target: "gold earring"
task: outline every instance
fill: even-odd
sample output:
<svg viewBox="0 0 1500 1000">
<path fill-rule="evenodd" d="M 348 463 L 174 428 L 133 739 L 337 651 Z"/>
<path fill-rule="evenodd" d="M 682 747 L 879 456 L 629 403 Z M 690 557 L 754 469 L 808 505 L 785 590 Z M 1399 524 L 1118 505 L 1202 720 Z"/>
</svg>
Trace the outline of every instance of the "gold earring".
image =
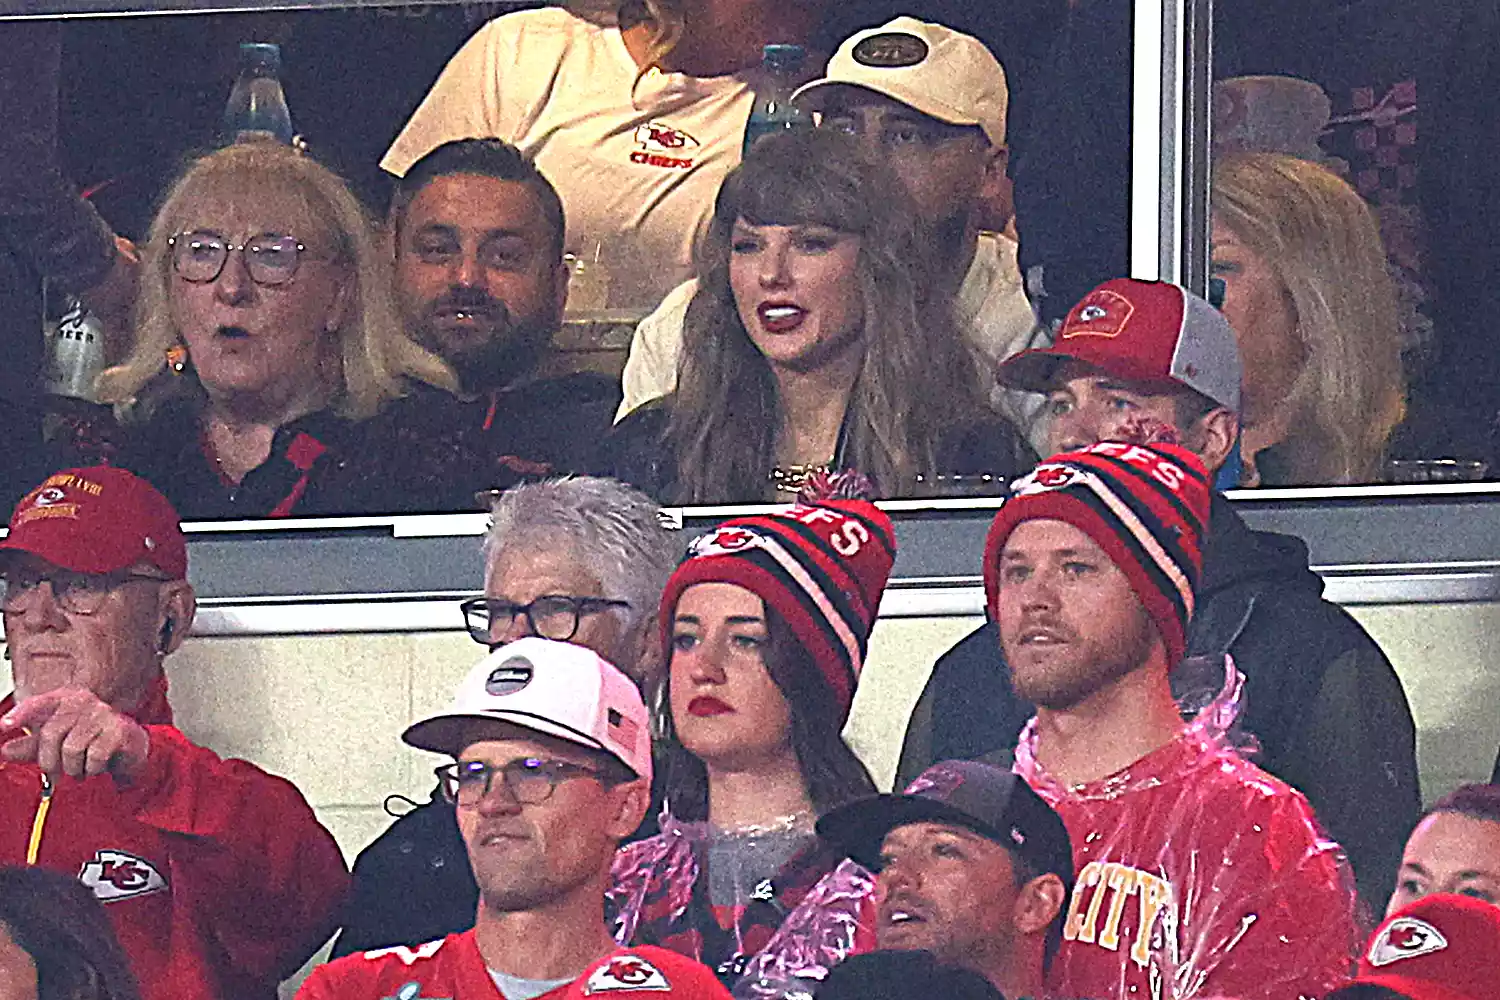
<svg viewBox="0 0 1500 1000">
<path fill-rule="evenodd" d="M 188 361 L 188 352 L 186 346 L 180 342 L 167 349 L 165 354 L 167 367 L 174 375 L 180 375 L 185 371 Z"/>
</svg>

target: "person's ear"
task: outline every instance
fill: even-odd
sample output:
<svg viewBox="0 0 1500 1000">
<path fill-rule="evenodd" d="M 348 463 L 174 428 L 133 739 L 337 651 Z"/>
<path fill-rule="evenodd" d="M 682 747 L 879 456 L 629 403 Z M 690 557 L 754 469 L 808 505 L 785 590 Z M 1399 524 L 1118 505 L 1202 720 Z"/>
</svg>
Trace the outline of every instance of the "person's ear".
<svg viewBox="0 0 1500 1000">
<path fill-rule="evenodd" d="M 1054 873 L 1047 873 L 1032 879 L 1025 884 L 1017 895 L 1013 911 L 1013 924 L 1018 931 L 1024 934 L 1045 933 L 1067 903 L 1065 886 L 1060 877 Z"/>
<path fill-rule="evenodd" d="M 1008 149 L 1003 146 L 987 146 L 984 151 L 977 199 L 981 207 L 982 228 L 995 231 L 1006 231 L 1014 216 L 1013 187 L 1008 174 Z"/>
<path fill-rule="evenodd" d="M 1190 442 L 1191 449 L 1198 454 L 1211 474 L 1216 474 L 1229 458 L 1239 435 L 1239 418 L 1226 407 L 1220 407 L 1199 418 Z"/>
<path fill-rule="evenodd" d="M 325 321 L 325 331 L 330 334 L 342 329 L 353 307 L 357 282 L 357 278 L 352 267 L 346 269 L 339 281 Z"/>
<path fill-rule="evenodd" d="M 638 779 L 614 786 L 611 790 L 614 808 L 607 832 L 612 838 L 622 840 L 634 833 L 641 825 L 650 806 L 651 793 L 650 783 L 642 779 Z"/>
<path fill-rule="evenodd" d="M 196 610 L 196 601 L 193 589 L 186 581 L 178 580 L 169 582 L 162 585 L 158 606 L 158 624 L 157 647 L 159 655 L 165 656 L 177 650 L 190 633 Z"/>
</svg>

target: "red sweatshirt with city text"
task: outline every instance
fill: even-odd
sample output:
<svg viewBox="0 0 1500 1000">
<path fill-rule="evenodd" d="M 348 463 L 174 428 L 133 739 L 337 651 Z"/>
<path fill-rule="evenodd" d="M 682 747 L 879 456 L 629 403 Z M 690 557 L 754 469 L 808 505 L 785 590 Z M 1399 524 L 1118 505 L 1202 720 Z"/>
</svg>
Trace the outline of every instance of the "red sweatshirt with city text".
<svg viewBox="0 0 1500 1000">
<path fill-rule="evenodd" d="M 1222 735 L 1233 715 L 1219 704 L 1207 710 L 1176 739 L 1111 777 L 1066 788 L 1036 762 L 1036 720 L 1023 732 L 1014 769 L 1060 813 L 1074 849 L 1076 879 L 1065 920 L 1063 944 L 1048 974 L 1049 995 L 1058 998 L 1130 998 L 1134 1000 L 1291 1000 L 1320 998 L 1347 980 L 1351 955 L 1359 947 L 1352 876 L 1339 846 L 1322 834 L 1303 795 L 1245 760 Z"/>
<path fill-rule="evenodd" d="M 60 777 L 45 791 L 42 772 L 33 764 L 0 763 L 0 864 L 23 865 L 33 853 L 35 864 L 76 877 L 105 907 L 147 1000 L 274 1000 L 277 983 L 296 971 L 332 933 L 349 878 L 340 850 L 295 786 L 240 760 L 225 760 L 187 740 L 170 722 L 164 689 L 135 717 L 146 725 L 151 745 L 143 774 L 127 785 L 106 774 L 84 779 Z M 0 714 L 13 705 L 9 698 L 0 703 Z"/>
</svg>

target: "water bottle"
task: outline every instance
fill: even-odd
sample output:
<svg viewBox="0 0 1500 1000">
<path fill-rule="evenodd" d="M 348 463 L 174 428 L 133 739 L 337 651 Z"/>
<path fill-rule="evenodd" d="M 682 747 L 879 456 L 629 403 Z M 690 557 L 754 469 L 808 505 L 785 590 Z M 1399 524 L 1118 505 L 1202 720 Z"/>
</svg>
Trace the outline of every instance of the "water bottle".
<svg viewBox="0 0 1500 1000">
<path fill-rule="evenodd" d="M 239 48 L 241 68 L 226 105 L 223 118 L 222 135 L 226 143 L 254 140 L 272 140 L 287 144 L 293 141 L 293 130 L 290 115 L 280 80 L 281 60 L 280 46 L 268 43 L 242 43 Z"/>
<path fill-rule="evenodd" d="M 807 115 L 792 105 L 791 96 L 796 87 L 805 57 L 804 49 L 800 45 L 782 44 L 768 44 L 763 49 L 763 86 L 758 90 L 746 127 L 743 151 L 747 152 L 761 136 L 777 131 L 811 125 Z"/>
<path fill-rule="evenodd" d="M 45 391 L 55 396 L 94 402 L 94 381 L 105 366 L 105 339 L 103 324 L 75 295 L 63 298 L 61 314 L 55 321 L 43 324 L 47 340 L 47 362 L 43 377 Z M 49 299 L 55 293 L 54 286 L 48 285 Z"/>
</svg>

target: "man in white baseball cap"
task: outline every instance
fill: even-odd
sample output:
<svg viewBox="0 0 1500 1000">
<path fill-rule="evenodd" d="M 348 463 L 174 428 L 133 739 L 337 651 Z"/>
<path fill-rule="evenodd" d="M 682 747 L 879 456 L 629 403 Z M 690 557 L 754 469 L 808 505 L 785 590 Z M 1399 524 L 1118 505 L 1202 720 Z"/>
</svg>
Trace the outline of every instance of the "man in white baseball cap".
<svg viewBox="0 0 1500 1000">
<path fill-rule="evenodd" d="M 604 918 L 604 893 L 617 844 L 637 828 L 648 805 L 652 767 L 649 716 L 635 683 L 588 648 L 540 638 L 525 638 L 496 649 L 466 676 L 449 707 L 410 726 L 401 737 L 411 746 L 452 756 L 455 761 L 437 769 L 446 796 L 455 802 L 460 830 L 481 892 L 475 928 L 433 942 L 350 955 L 316 969 L 298 995 L 305 1000 L 353 996 L 404 996 L 559 1000 L 610 991 L 637 991 L 724 1000 L 729 996 L 708 968 L 672 952 L 648 946 L 622 949 L 610 936 Z"/>
<path fill-rule="evenodd" d="M 1020 281 L 1015 238 L 986 229 L 1005 227 L 1011 215 L 1006 146 L 1007 83 L 1003 67 L 978 39 L 938 24 L 904 16 L 846 38 L 829 62 L 824 76 L 801 87 L 792 98 L 797 105 L 818 114 L 819 125 L 855 135 L 891 164 L 911 195 L 917 213 L 946 261 L 960 331 L 992 366 L 1020 350 L 1037 345 L 1035 318 Z M 638 325 L 623 376 L 624 396 L 619 416 L 673 390 L 684 316 L 697 284 L 689 281 L 668 294 L 656 311 Z M 1041 404 L 1039 395 L 996 394 L 1004 412 L 1025 428 Z"/>
</svg>

